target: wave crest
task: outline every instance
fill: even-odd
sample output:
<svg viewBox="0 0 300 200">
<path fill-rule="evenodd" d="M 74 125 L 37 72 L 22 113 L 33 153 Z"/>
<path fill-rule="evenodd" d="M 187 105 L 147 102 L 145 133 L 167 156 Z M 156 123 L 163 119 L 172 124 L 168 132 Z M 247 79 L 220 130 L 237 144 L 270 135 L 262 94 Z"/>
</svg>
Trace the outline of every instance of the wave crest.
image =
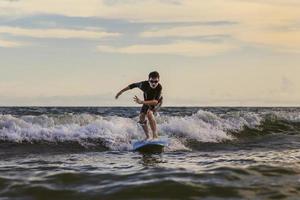
<svg viewBox="0 0 300 200">
<path fill-rule="evenodd" d="M 100 145 L 112 150 L 130 150 L 132 146 L 130 142 L 135 139 L 142 139 L 144 136 L 142 129 L 136 124 L 137 118 L 130 118 L 114 116 L 103 116 L 92 114 L 70 114 L 48 115 L 31 116 L 31 115 L 19 116 L 7 115 L 0 115 L 0 138 L 1 142 L 28 143 L 43 142 L 54 143 L 75 142 L 86 147 Z M 223 113 L 215 113 L 203 110 L 199 110 L 195 114 L 188 116 L 173 116 L 163 115 L 157 117 L 159 134 L 170 139 L 170 150 L 174 150 L 185 149 L 189 141 L 216 143 L 237 139 L 238 135 L 246 128 L 259 130 L 260 126 L 268 119 L 279 120 L 285 120 L 291 122 L 300 122 L 300 115 L 296 112 L 266 112 L 262 113 L 246 111 L 234 111 Z"/>
</svg>

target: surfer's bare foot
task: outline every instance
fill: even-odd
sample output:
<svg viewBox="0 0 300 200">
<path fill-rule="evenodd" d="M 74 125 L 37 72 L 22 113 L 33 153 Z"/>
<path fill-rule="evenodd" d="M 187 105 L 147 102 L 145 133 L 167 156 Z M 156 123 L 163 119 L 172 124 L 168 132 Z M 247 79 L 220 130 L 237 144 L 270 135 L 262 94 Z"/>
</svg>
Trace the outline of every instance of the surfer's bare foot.
<svg viewBox="0 0 300 200">
<path fill-rule="evenodd" d="M 158 135 L 156 133 L 154 134 L 153 135 L 153 139 L 158 139 Z"/>
<path fill-rule="evenodd" d="M 153 139 L 151 137 L 147 137 L 143 140 L 147 141 Z"/>
</svg>

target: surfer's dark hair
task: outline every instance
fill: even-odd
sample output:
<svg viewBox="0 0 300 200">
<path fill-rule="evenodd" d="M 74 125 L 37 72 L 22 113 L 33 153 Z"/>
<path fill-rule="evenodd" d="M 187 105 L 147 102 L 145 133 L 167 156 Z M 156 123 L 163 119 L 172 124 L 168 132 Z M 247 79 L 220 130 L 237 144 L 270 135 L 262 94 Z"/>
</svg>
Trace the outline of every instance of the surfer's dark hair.
<svg viewBox="0 0 300 200">
<path fill-rule="evenodd" d="M 158 72 L 156 71 L 152 71 L 154 72 L 150 72 L 148 76 L 149 80 L 151 78 L 160 78 L 160 76 Z"/>
</svg>

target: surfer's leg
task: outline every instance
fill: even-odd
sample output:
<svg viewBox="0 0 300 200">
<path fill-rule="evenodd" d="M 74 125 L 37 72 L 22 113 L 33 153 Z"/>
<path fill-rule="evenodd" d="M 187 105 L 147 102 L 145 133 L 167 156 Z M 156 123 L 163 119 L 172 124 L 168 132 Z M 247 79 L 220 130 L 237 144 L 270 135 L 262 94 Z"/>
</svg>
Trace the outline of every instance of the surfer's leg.
<svg viewBox="0 0 300 200">
<path fill-rule="evenodd" d="M 146 136 L 146 139 L 150 139 L 150 137 L 148 127 L 146 118 L 146 114 L 144 113 L 140 113 L 139 120 L 139 122 L 138 122 L 141 126 L 143 129 Z"/>
<path fill-rule="evenodd" d="M 156 121 L 152 110 L 149 109 L 147 112 L 147 118 L 148 118 L 151 130 L 152 130 L 153 138 L 158 138 L 157 132 Z"/>
</svg>

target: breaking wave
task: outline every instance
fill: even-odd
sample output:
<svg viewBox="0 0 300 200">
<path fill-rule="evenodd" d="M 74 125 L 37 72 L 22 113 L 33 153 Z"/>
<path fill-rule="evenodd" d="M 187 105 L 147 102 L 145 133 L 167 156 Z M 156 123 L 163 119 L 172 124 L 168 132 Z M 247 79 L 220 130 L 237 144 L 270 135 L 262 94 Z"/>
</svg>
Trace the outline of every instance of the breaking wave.
<svg viewBox="0 0 300 200">
<path fill-rule="evenodd" d="M 137 124 L 137 118 L 132 118 L 117 116 L 103 116 L 95 114 L 56 114 L 30 115 L 19 116 L 8 114 L 2 114 L 0 117 L 0 139 L 2 143 L 7 142 L 21 144 L 46 143 L 54 144 L 75 143 L 87 148 L 99 145 L 110 150 L 132 150 L 131 140 L 142 139 L 144 135 L 141 128 Z M 286 123 L 290 125 L 285 127 L 291 130 L 291 122 L 293 125 L 292 130 L 299 130 L 300 116 L 300 112 L 280 111 L 267 111 L 261 112 L 237 111 L 218 113 L 211 112 L 199 109 L 196 113 L 191 115 L 179 116 L 162 115 L 157 117 L 158 128 L 160 136 L 168 138 L 170 142 L 169 151 L 187 149 L 190 141 L 201 143 L 220 143 L 238 140 L 240 135 L 247 129 L 254 130 L 259 134 L 264 134 L 264 129 L 269 129 L 279 123 Z M 272 128 L 272 133 L 277 131 Z M 282 125 L 280 130 L 282 132 Z"/>
</svg>

